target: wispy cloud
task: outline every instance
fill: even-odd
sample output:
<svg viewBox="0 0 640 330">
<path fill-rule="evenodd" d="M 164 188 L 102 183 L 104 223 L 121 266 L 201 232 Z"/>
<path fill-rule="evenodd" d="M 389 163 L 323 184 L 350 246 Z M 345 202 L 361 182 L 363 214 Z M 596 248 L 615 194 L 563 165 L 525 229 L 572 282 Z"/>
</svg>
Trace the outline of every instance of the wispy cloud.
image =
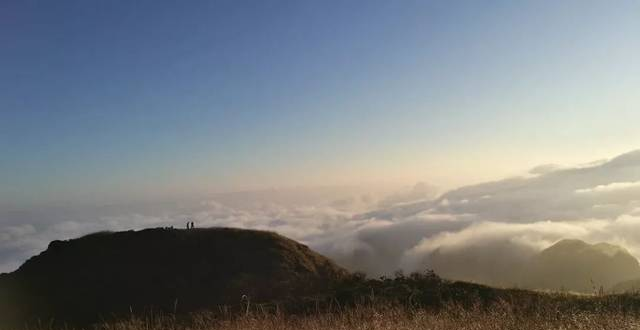
<svg viewBox="0 0 640 330">
<path fill-rule="evenodd" d="M 575 190 L 576 193 L 607 193 L 631 189 L 640 189 L 640 181 L 633 182 L 617 182 L 601 185 L 595 186 L 595 187 L 579 189 Z"/>
</svg>

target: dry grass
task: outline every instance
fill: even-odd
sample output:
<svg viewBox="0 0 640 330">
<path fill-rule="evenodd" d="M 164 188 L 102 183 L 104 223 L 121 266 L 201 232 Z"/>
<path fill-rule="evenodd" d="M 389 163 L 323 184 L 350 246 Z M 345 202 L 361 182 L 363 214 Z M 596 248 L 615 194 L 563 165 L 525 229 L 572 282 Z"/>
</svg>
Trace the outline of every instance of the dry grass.
<svg viewBox="0 0 640 330">
<path fill-rule="evenodd" d="M 591 330 L 604 329 L 620 330 L 625 329 L 640 329 L 640 316 L 618 312 L 580 312 L 562 313 L 551 310 L 524 315 L 514 311 L 508 303 L 493 305 L 488 311 L 481 308 L 464 308 L 449 306 L 437 312 L 403 307 L 365 306 L 335 312 L 322 312 L 304 316 L 287 315 L 280 313 L 253 312 L 245 315 L 222 317 L 218 314 L 204 313 L 193 314 L 189 319 L 178 322 L 171 317 L 162 317 L 134 318 L 121 322 L 101 325 L 96 329 L 103 330 L 261 330 L 310 330 L 333 329 L 353 330 L 364 329 L 415 330 L 419 329 L 446 330 L 456 329 L 467 330 L 516 329 L 520 330 L 547 329 L 587 329 Z"/>
</svg>

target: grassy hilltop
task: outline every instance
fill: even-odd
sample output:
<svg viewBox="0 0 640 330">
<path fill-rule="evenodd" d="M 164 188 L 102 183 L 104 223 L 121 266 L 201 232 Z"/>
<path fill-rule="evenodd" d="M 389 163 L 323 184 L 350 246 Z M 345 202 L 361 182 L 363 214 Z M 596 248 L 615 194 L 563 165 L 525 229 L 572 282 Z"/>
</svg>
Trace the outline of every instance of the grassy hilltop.
<svg viewBox="0 0 640 330">
<path fill-rule="evenodd" d="M 185 313 L 212 306 L 237 304 L 243 295 L 258 301 L 271 301 L 296 296 L 305 296 L 324 292 L 332 282 L 347 276 L 347 272 L 328 259 L 312 251 L 308 247 L 274 233 L 267 232 L 220 228 L 180 230 L 159 228 L 137 231 L 96 233 L 72 240 L 52 242 L 46 251 L 30 259 L 15 272 L 4 276 L 0 284 L 0 307 L 7 312 L 0 314 L 0 322 L 9 323 L 52 319 L 83 324 L 151 309 L 168 313 Z"/>
</svg>

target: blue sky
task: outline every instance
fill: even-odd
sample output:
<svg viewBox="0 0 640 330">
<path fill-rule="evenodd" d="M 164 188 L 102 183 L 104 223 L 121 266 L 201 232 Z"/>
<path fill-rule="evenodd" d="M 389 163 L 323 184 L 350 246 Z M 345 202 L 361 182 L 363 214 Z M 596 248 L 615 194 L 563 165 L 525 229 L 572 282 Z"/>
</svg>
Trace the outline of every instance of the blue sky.
<svg viewBox="0 0 640 330">
<path fill-rule="evenodd" d="M 230 1 L 3 1 L 0 10 L 0 207 L 22 207 L 50 203 L 110 202 L 290 185 L 338 184 L 381 181 L 424 181 L 453 186 L 519 173 L 543 162 L 574 163 L 608 157 L 636 148 L 639 140 L 640 36 L 640 2 L 630 1 Z"/>
</svg>

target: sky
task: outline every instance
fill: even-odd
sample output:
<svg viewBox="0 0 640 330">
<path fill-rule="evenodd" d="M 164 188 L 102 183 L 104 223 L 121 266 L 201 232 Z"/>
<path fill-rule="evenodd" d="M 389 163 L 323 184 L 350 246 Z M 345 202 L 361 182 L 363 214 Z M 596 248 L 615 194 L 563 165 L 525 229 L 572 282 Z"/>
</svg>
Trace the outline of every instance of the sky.
<svg viewBox="0 0 640 330">
<path fill-rule="evenodd" d="M 2 208 L 28 209 L 45 205 L 99 204 L 175 198 L 213 193 L 281 187 L 425 181 L 446 188 L 519 174 L 534 166 L 549 162 L 571 164 L 611 157 L 635 149 L 640 138 L 638 88 L 640 84 L 640 3 L 633 1 L 297 1 L 167 1 L 32 1 L 2 1 L 0 8 L 0 196 Z"/>
<path fill-rule="evenodd" d="M 437 250 L 452 258 L 473 255 L 480 260 L 507 246 L 521 254 L 507 257 L 518 260 L 565 237 L 618 243 L 640 258 L 640 153 L 640 110 L 640 2 L 636 1 L 244 1 L 6 1 L 0 1 L 0 272 L 13 270 L 29 257 L 45 249 L 50 240 L 72 238 L 97 230 L 141 229 L 152 226 L 182 226 L 186 219 L 195 219 L 201 226 L 225 226 L 272 230 L 301 241 L 352 269 L 379 275 L 400 268 L 411 270 L 429 264 L 429 255 Z M 453 275 L 481 274 L 478 269 L 467 269 Z"/>
</svg>

